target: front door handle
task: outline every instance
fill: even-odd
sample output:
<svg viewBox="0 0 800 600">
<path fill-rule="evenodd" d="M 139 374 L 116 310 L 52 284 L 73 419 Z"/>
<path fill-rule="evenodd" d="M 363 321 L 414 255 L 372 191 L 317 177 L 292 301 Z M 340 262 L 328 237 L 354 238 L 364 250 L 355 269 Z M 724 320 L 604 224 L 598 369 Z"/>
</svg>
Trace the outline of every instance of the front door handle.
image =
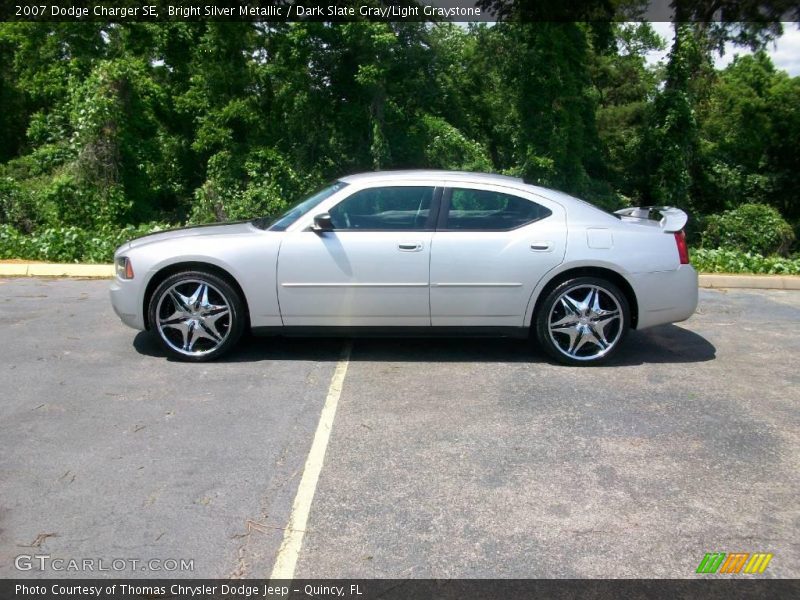
<svg viewBox="0 0 800 600">
<path fill-rule="evenodd" d="M 547 241 L 539 241 L 531 243 L 530 247 L 532 251 L 543 252 L 551 251 L 553 246 L 551 242 Z"/>
<path fill-rule="evenodd" d="M 406 243 L 402 243 L 398 244 L 399 250 L 407 252 L 412 252 L 421 251 L 423 247 L 423 244 L 418 242 L 410 242 Z"/>
</svg>

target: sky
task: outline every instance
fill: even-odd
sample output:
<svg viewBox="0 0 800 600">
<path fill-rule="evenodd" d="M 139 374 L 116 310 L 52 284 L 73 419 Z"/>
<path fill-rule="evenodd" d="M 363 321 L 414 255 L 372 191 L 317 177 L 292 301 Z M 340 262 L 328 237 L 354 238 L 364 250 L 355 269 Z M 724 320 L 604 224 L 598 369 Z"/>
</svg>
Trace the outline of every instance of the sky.
<svg viewBox="0 0 800 600">
<path fill-rule="evenodd" d="M 783 23 L 784 33 L 776 42 L 770 43 L 766 49 L 777 68 L 787 71 L 791 76 L 800 76 L 800 23 Z M 660 52 L 652 52 L 647 55 L 648 63 L 653 64 L 665 58 L 672 38 L 672 23 L 666 22 L 653 22 L 652 25 L 656 32 L 667 40 L 667 50 Z M 730 63 L 737 54 L 742 55 L 751 53 L 746 48 L 736 47 L 729 44 L 723 57 L 717 57 L 715 63 L 718 68 L 723 68 Z"/>
</svg>

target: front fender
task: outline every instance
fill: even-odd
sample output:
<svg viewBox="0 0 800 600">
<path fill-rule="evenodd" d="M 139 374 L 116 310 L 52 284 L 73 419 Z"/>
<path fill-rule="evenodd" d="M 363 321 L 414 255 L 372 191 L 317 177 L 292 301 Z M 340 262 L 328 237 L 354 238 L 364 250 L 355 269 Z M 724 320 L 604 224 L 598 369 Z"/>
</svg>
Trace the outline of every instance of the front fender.
<svg viewBox="0 0 800 600">
<path fill-rule="evenodd" d="M 159 281 L 166 270 L 174 272 L 176 268 L 183 264 L 192 269 L 200 268 L 203 264 L 212 265 L 228 274 L 241 288 L 250 311 L 251 327 L 281 325 L 276 283 L 277 259 L 281 236 L 255 234 L 251 236 L 229 236 L 175 239 L 131 250 L 129 254 L 135 269 L 144 269 L 143 278 L 139 286 L 138 302 L 144 320 L 148 290 L 152 290 L 154 282 Z"/>
</svg>

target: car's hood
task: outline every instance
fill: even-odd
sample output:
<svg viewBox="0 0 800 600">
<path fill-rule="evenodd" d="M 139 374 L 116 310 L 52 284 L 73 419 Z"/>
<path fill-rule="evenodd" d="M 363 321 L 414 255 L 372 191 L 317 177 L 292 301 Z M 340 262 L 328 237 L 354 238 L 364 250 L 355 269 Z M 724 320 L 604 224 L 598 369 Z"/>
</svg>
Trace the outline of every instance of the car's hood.
<svg viewBox="0 0 800 600">
<path fill-rule="evenodd" d="M 255 229 L 249 221 L 240 222 L 191 226 L 154 233 L 133 239 L 124 246 L 125 249 L 135 248 L 140 246 L 157 242 L 181 238 L 190 237 L 252 233 Z"/>
</svg>

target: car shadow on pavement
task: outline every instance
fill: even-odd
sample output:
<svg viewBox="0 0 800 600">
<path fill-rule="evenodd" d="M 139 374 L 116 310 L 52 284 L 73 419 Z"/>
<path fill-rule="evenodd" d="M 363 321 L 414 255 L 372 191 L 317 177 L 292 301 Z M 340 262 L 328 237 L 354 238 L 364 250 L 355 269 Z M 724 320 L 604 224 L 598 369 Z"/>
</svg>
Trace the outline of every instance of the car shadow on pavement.
<svg viewBox="0 0 800 600">
<path fill-rule="evenodd" d="M 356 338 L 350 361 L 403 362 L 426 362 L 533 363 L 552 362 L 535 344 L 527 340 L 503 338 L 375 338 Z M 716 357 L 716 349 L 708 340 L 696 333 L 675 325 L 665 325 L 642 331 L 631 331 L 615 356 L 602 366 L 610 367 L 629 366 L 653 363 L 689 363 L 710 361 Z M 256 337 L 248 335 L 244 337 L 237 348 L 216 362 L 222 363 L 285 360 L 336 361 L 341 357 L 343 338 L 306 338 Z M 153 334 L 141 331 L 134 339 L 133 346 L 142 356 L 167 357 Z"/>
<path fill-rule="evenodd" d="M 696 363 L 710 361 L 716 359 L 716 348 L 704 337 L 692 331 L 673 324 L 668 324 L 654 327 L 643 331 L 631 331 L 617 353 L 608 361 L 607 366 L 629 366 L 645 364 L 672 363 Z"/>
</svg>

